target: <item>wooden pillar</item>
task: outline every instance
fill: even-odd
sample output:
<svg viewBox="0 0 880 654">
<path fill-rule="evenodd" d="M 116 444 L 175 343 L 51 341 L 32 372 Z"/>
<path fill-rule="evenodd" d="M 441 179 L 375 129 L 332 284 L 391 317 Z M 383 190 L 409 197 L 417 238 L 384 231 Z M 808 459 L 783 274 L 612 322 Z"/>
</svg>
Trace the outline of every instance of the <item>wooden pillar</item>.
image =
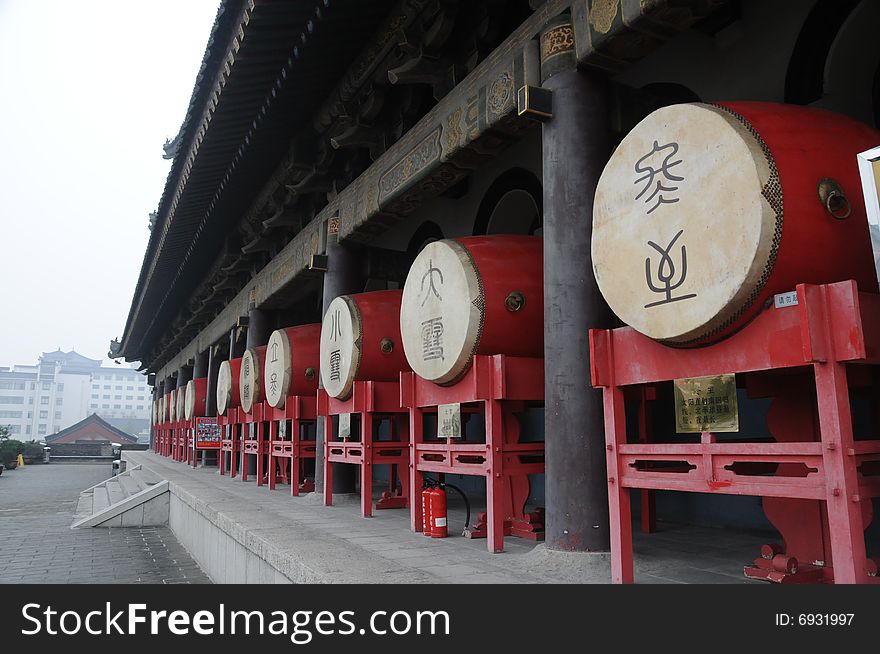
<svg viewBox="0 0 880 654">
<path fill-rule="evenodd" d="M 611 314 L 594 280 L 590 250 L 593 201 L 597 182 L 610 153 L 606 82 L 600 77 L 574 69 L 574 52 L 554 47 L 543 47 L 542 73 L 544 88 L 552 90 L 552 116 L 543 126 L 543 192 L 545 390 L 546 479 L 546 544 L 549 549 L 573 551 L 609 551 L 608 499 L 607 495 L 602 391 L 590 387 L 588 329 L 611 326 Z M 552 31 L 564 29 L 568 16 L 562 16 L 543 33 L 544 45 L 560 43 Z"/>
<path fill-rule="evenodd" d="M 353 251 L 337 242 L 335 223 L 332 219 L 328 228 L 327 251 L 327 270 L 324 274 L 322 304 L 322 319 L 332 301 L 338 296 L 361 292 L 365 284 L 359 258 Z M 357 471 L 356 466 L 345 464 L 332 464 L 332 490 L 334 494 L 355 492 L 356 488 Z M 323 476 L 325 431 L 323 418 L 319 417 L 316 430 L 317 446 L 315 468 L 315 486 L 318 493 L 323 492 L 324 482 Z"/>
</svg>

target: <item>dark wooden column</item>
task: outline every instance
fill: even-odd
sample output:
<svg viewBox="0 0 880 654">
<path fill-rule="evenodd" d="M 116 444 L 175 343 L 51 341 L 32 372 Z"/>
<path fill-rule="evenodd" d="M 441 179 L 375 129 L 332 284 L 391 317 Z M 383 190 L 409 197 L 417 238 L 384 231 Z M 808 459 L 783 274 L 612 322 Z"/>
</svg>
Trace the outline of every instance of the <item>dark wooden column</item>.
<svg viewBox="0 0 880 654">
<path fill-rule="evenodd" d="M 195 358 L 193 370 L 193 379 L 199 379 L 207 377 L 208 369 L 208 361 L 209 355 L 207 349 L 198 353 Z"/>
<path fill-rule="evenodd" d="M 209 416 L 217 416 L 217 411 L 216 391 L 220 365 L 222 357 L 220 355 L 220 347 L 216 345 L 208 347 L 208 372 L 207 377 L 208 379 L 206 393 L 206 414 Z"/>
<path fill-rule="evenodd" d="M 561 17 L 544 32 L 542 72 L 544 87 L 552 91 L 552 117 L 543 126 L 543 174 L 544 308 L 546 482 L 546 546 L 550 549 L 576 551 L 608 551 L 609 537 L 602 395 L 590 387 L 588 335 L 589 328 L 610 326 L 611 314 L 594 280 L 590 251 L 593 201 L 597 182 L 609 155 L 609 131 L 605 80 L 574 69 L 573 40 L 566 51 L 565 27 L 568 16 Z"/>
<path fill-rule="evenodd" d="M 201 352 L 198 352 L 195 357 L 192 375 L 192 380 L 201 379 L 207 377 L 208 371 L 209 352 L 210 348 L 209 348 Z M 207 452 L 203 450 L 201 453 L 201 462 L 203 466 L 206 461 L 206 456 Z M 196 451 L 194 451 L 193 457 L 195 462 Z M 193 446 L 195 449 L 195 438 Z"/>
<path fill-rule="evenodd" d="M 270 313 L 256 308 L 251 307 L 248 311 L 248 325 L 246 343 L 246 348 L 253 348 L 267 344 L 272 331 L 272 317 Z"/>
<path fill-rule="evenodd" d="M 361 292 L 365 285 L 360 258 L 355 252 L 337 242 L 335 223 L 331 221 L 327 242 L 327 270 L 323 278 L 322 319 L 332 301 L 338 296 Z M 355 493 L 357 474 L 356 466 L 344 464 L 333 464 L 333 493 Z M 316 493 L 322 493 L 324 485 L 323 467 L 324 463 L 324 419 L 319 417 L 316 428 L 317 446 L 315 476 Z"/>
</svg>

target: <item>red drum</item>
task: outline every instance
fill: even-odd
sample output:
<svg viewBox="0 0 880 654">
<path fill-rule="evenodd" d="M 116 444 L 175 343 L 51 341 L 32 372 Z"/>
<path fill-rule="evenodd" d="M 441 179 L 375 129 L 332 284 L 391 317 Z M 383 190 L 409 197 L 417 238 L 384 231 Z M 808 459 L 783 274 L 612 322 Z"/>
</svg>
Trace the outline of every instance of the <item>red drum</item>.
<svg viewBox="0 0 880 654">
<path fill-rule="evenodd" d="M 177 421 L 183 421 L 185 418 L 185 406 L 186 386 L 176 389 L 176 404 L 175 413 Z"/>
<path fill-rule="evenodd" d="M 704 345 L 729 335 L 773 303 L 773 295 L 793 291 L 798 283 L 828 283 L 854 278 L 863 291 L 878 291 L 858 170 L 856 154 L 880 143 L 878 132 L 854 120 L 822 110 L 790 105 L 742 102 L 717 105 L 687 104 L 664 107 L 650 114 L 625 137 L 607 163 L 597 187 L 593 216 L 592 259 L 598 286 L 611 308 L 623 321 L 649 337 L 679 345 Z"/>
<path fill-rule="evenodd" d="M 253 348 L 248 348 L 242 357 L 239 378 L 239 389 L 240 403 L 245 412 L 251 414 L 253 406 L 262 402 L 264 398 L 264 393 L 262 375 L 266 350 L 266 346 L 260 346 Z"/>
<path fill-rule="evenodd" d="M 400 307 L 402 292 L 398 290 L 388 290 L 336 297 L 331 303 L 323 320 L 320 341 L 320 372 L 323 385 L 329 396 L 346 400 L 350 395 L 355 380 L 394 381 L 399 380 L 399 372 L 410 370 L 400 343 Z"/>
<path fill-rule="evenodd" d="M 314 396 L 318 386 L 318 372 L 320 357 L 320 344 L 321 324 L 309 324 L 277 330 L 273 332 L 268 341 L 263 374 L 265 385 L 265 397 L 270 406 L 277 408 L 283 408 L 286 396 Z"/>
<path fill-rule="evenodd" d="M 178 420 L 177 413 L 177 388 L 170 391 L 168 398 L 168 407 L 169 421 L 173 423 Z"/>
<path fill-rule="evenodd" d="M 207 386 L 208 382 L 207 378 L 192 379 L 186 384 L 184 407 L 184 415 L 186 420 L 191 420 L 197 417 L 205 416 L 207 412 L 207 407 L 206 403 L 207 397 Z"/>
<path fill-rule="evenodd" d="M 217 407 L 218 415 L 222 415 L 226 413 L 227 409 L 240 406 L 239 387 L 240 370 L 242 358 L 233 359 L 221 362 L 218 372 L 217 391 Z"/>
<path fill-rule="evenodd" d="M 540 237 L 524 236 L 480 236 L 437 241 L 427 245 L 415 259 L 405 282 L 400 317 L 400 327 L 407 360 L 414 371 L 423 378 L 439 384 L 452 384 L 468 371 L 474 354 L 543 357 L 543 246 Z"/>
</svg>

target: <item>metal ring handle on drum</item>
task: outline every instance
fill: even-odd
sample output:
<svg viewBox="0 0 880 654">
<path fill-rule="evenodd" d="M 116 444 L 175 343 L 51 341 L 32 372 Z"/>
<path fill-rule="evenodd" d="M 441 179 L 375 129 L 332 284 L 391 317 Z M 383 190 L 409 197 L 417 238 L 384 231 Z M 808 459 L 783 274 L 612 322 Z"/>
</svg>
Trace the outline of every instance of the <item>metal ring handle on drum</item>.
<svg viewBox="0 0 880 654">
<path fill-rule="evenodd" d="M 817 189 L 820 200 L 828 213 L 831 217 L 837 220 L 845 220 L 850 217 L 852 210 L 851 204 L 839 183 L 831 178 L 825 178 L 819 181 Z"/>
</svg>

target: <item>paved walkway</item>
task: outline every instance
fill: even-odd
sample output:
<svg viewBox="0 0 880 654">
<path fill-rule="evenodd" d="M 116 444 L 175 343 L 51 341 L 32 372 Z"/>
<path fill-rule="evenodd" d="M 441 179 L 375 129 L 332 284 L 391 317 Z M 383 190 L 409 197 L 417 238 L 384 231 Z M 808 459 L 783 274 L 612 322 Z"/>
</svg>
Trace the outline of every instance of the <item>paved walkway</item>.
<svg viewBox="0 0 880 654">
<path fill-rule="evenodd" d="M 80 491 L 111 476 L 110 464 L 53 464 L 34 464 L 21 469 L 4 471 L 0 479 L 0 583 L 211 583 L 207 577 L 167 527 L 70 529 Z"/>
<path fill-rule="evenodd" d="M 296 582 L 349 583 L 606 583 L 611 579 L 608 555 L 551 552 L 533 542 L 517 538 L 506 538 L 504 554 L 488 554 L 485 540 L 469 540 L 455 533 L 464 523 L 464 511 L 454 505 L 450 507 L 448 539 L 430 539 L 409 530 L 409 510 L 377 510 L 372 519 L 362 519 L 358 502 L 340 500 L 334 507 L 324 507 L 314 494 L 292 498 L 286 485 L 273 492 L 256 485 L 252 476 L 248 482 L 219 475 L 215 466 L 195 469 L 150 452 L 125 452 L 130 465 L 140 463 L 171 483 L 173 494 L 205 522 L 232 536 L 240 545 L 257 552 Z M 742 576 L 743 565 L 752 561 L 769 535 L 663 524 L 657 533 L 646 536 L 636 532 L 636 582 L 641 583 L 752 583 Z"/>
</svg>

